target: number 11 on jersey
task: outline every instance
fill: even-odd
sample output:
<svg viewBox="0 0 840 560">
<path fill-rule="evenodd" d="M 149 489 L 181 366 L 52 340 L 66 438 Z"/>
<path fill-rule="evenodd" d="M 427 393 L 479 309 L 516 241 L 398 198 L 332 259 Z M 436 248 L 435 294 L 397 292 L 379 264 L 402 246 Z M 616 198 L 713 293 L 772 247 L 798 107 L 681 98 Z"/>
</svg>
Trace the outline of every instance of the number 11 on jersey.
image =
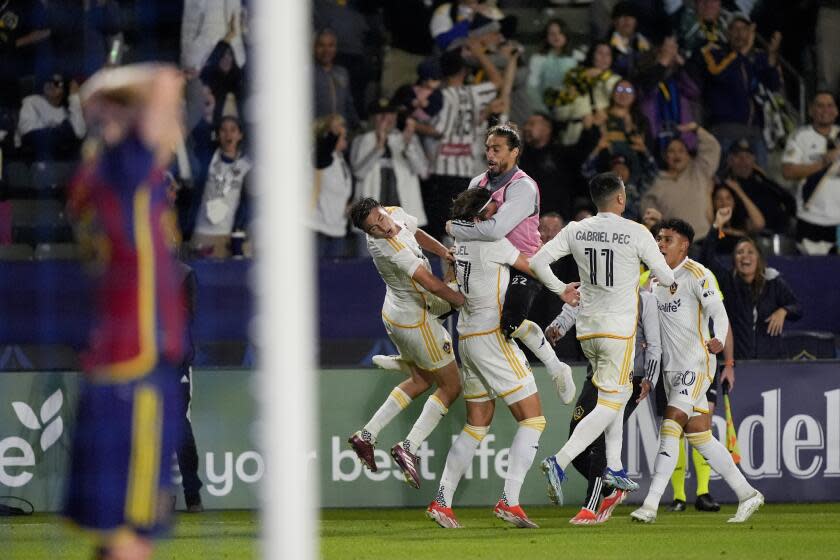
<svg viewBox="0 0 840 560">
<path fill-rule="evenodd" d="M 601 249 L 600 254 L 604 261 L 605 267 L 605 274 L 604 285 L 610 287 L 614 285 L 613 274 L 614 251 L 611 249 Z M 598 285 L 597 270 L 598 272 L 598 252 L 597 248 L 587 247 L 583 249 L 588 258 L 590 271 L 589 274 L 590 284 L 594 285 Z"/>
</svg>

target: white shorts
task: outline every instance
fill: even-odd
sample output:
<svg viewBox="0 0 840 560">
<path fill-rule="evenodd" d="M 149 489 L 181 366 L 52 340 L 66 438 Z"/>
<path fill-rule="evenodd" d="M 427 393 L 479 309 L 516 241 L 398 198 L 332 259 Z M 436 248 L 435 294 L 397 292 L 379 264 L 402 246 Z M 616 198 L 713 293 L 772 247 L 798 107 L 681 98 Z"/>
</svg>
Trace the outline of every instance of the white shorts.
<svg viewBox="0 0 840 560">
<path fill-rule="evenodd" d="M 711 377 L 704 372 L 684 371 L 665 371 L 663 375 L 668 406 L 677 408 L 685 413 L 689 418 L 703 414 L 709 414 L 709 407 L 706 395 L 712 381 Z"/>
<path fill-rule="evenodd" d="M 582 350 L 592 366 L 593 374 L 592 383 L 603 393 L 619 393 L 632 392 L 632 379 L 635 349 L 635 335 L 625 339 L 602 337 L 596 337 L 580 340 Z"/>
<path fill-rule="evenodd" d="M 498 329 L 492 332 L 472 336 L 468 335 L 459 337 L 459 350 L 462 364 L 461 371 L 464 399 L 468 401 L 481 402 L 502 398 L 508 406 L 538 392 L 530 366 L 524 354 L 514 341 L 505 338 Z"/>
<path fill-rule="evenodd" d="M 408 326 L 391 323 L 383 313 L 383 322 L 389 337 L 397 348 L 403 360 L 424 370 L 432 372 L 443 368 L 454 360 L 454 355 L 450 335 L 440 322 L 433 318 L 429 313 L 425 313 L 424 320 L 417 324 Z"/>
</svg>

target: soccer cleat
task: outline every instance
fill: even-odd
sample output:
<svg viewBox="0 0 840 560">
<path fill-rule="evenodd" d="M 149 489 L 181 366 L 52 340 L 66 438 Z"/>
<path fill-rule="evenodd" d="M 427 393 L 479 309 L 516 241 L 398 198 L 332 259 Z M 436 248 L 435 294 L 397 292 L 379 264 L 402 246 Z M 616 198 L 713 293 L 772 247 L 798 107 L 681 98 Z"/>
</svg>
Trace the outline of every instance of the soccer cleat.
<svg viewBox="0 0 840 560">
<path fill-rule="evenodd" d="M 410 368 L 406 362 L 402 359 L 400 355 L 374 355 L 371 359 L 372 363 L 379 368 L 387 371 L 402 372 L 409 375 L 411 372 Z"/>
<path fill-rule="evenodd" d="M 378 469 L 375 461 L 374 450 L 374 440 L 368 441 L 362 436 L 362 431 L 357 431 L 348 439 L 348 443 L 362 463 L 365 466 L 373 472 L 377 472 Z"/>
<path fill-rule="evenodd" d="M 667 511 L 672 512 L 682 512 L 686 510 L 686 504 L 684 500 L 675 499 L 672 503 L 667 509 Z"/>
<path fill-rule="evenodd" d="M 436 522 L 441 528 L 462 528 L 455 515 L 451 508 L 441 506 L 436 501 L 432 501 L 426 511 L 426 516 Z"/>
<path fill-rule="evenodd" d="M 591 525 L 598 524 L 599 522 L 596 515 L 593 511 L 586 508 L 582 508 L 573 518 L 569 520 L 569 523 L 575 525 Z"/>
<path fill-rule="evenodd" d="M 603 477 L 604 484 L 622 490 L 630 492 L 638 489 L 639 485 L 628 477 L 626 471 L 622 468 L 621 470 L 617 471 L 607 468 Z"/>
<path fill-rule="evenodd" d="M 606 522 L 611 517 L 612 513 L 616 506 L 623 502 L 623 501 L 626 496 L 626 492 L 620 489 L 615 489 L 611 494 L 603 498 L 599 507 L 597 514 L 597 522 L 602 523 Z"/>
<path fill-rule="evenodd" d="M 653 523 L 656 521 L 657 513 L 655 510 L 649 509 L 644 506 L 634 511 L 630 515 L 631 519 L 638 522 L 647 523 Z"/>
<path fill-rule="evenodd" d="M 520 505 L 512 506 L 508 506 L 501 498 L 493 510 L 496 517 L 519 528 L 540 528 L 537 524 L 530 520 Z"/>
<path fill-rule="evenodd" d="M 563 501 L 563 495 L 561 485 L 565 478 L 565 472 L 558 464 L 554 455 L 552 455 L 543 460 L 540 466 L 542 471 L 545 476 L 548 483 L 548 495 L 552 502 L 557 505 L 562 505 Z"/>
<path fill-rule="evenodd" d="M 730 523 L 742 523 L 748 520 L 753 513 L 762 505 L 764 504 L 764 497 L 760 492 L 756 490 L 754 495 L 739 503 L 738 508 L 735 515 L 727 521 Z"/>
<path fill-rule="evenodd" d="M 402 443 L 397 443 L 391 449 L 391 454 L 395 462 L 402 472 L 406 482 L 411 486 L 415 488 L 420 488 L 420 479 L 416 464 L 418 460 L 417 456 L 406 450 Z"/>
<path fill-rule="evenodd" d="M 709 493 L 699 495 L 696 499 L 695 506 L 696 510 L 701 511 L 716 512 L 720 510 L 720 504 L 713 499 Z"/>
<path fill-rule="evenodd" d="M 555 385 L 556 392 L 564 404 L 569 404 L 573 402 L 576 394 L 576 387 L 572 375 L 572 369 L 566 364 L 559 361 L 561 367 L 557 371 L 550 374 Z"/>
</svg>

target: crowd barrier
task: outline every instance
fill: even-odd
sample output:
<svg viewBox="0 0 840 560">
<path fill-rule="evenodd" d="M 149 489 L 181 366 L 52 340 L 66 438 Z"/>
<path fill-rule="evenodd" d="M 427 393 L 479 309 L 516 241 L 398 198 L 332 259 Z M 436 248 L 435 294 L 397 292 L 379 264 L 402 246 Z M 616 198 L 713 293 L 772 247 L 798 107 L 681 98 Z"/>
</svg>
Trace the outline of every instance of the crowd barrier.
<svg viewBox="0 0 840 560">
<path fill-rule="evenodd" d="M 745 476 L 772 502 L 840 501 L 840 364 L 836 361 L 809 362 L 739 362 L 732 406 Z M 416 400 L 380 434 L 376 474 L 363 469 L 345 441 L 349 435 L 362 426 L 402 377 L 374 370 L 320 370 L 318 377 L 318 437 L 308 455 L 287 460 L 307 462 L 309 472 L 318 479 L 322 507 L 424 507 L 434 496 L 450 443 L 466 421 L 462 401 L 455 402 L 441 424 L 419 450 L 422 485 L 420 491 L 407 487 L 387 450 L 407 433 L 423 406 L 423 398 Z M 78 374 L 70 372 L 0 373 L 0 495 L 19 496 L 32 502 L 38 511 L 55 511 L 60 508 L 77 396 Z M 206 508 L 258 508 L 259 484 L 266 471 L 256 440 L 258 430 L 267 430 L 278 439 L 294 426 L 265 426 L 256 421 L 252 370 L 196 370 L 191 414 L 200 457 L 199 474 L 205 484 L 203 495 Z M 483 441 L 457 495 L 458 504 L 492 506 L 500 495 L 509 459 L 508 449 L 517 425 L 505 407 L 499 406 L 490 433 Z M 641 482 L 643 488 L 628 501 L 640 501 L 649 482 L 657 449 L 658 421 L 649 403 L 643 403 L 625 426 L 624 463 L 631 476 Z M 573 407 L 561 405 L 541 368 L 535 369 L 547 423 L 536 460 L 556 451 L 566 440 Z M 547 504 L 543 479 L 535 465 L 523 486 L 522 501 L 526 504 Z M 582 500 L 586 484 L 572 469 L 564 491 L 567 503 L 576 504 Z M 713 476 L 710 492 L 722 502 L 733 502 L 734 496 L 722 481 Z M 713 418 L 717 434 L 725 434 L 721 411 Z M 584 368 L 577 365 L 573 371 L 579 387 L 583 380 Z M 690 495 L 695 485 L 690 481 L 687 486 Z"/>
</svg>

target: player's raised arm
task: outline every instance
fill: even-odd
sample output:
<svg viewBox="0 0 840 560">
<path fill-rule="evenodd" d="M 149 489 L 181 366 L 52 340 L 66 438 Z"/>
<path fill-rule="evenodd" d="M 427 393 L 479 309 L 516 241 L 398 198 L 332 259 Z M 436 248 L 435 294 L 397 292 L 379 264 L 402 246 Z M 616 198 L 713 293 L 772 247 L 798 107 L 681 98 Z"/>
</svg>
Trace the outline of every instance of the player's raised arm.
<svg viewBox="0 0 840 560">
<path fill-rule="evenodd" d="M 446 301 L 454 307 L 461 307 L 464 303 L 464 296 L 459 292 L 452 289 L 445 283 L 430 272 L 424 267 L 418 267 L 411 277 L 428 291 Z"/>
<path fill-rule="evenodd" d="M 423 230 L 418 228 L 414 233 L 415 238 L 422 249 L 438 256 L 444 259 L 448 262 L 454 262 L 454 257 L 446 247 L 436 239 Z"/>
<path fill-rule="evenodd" d="M 578 315 L 581 307 L 568 304 L 564 304 L 560 313 L 545 329 L 545 335 L 551 344 L 555 345 L 557 341 L 565 336 L 568 332 L 576 323 Z"/>
</svg>

